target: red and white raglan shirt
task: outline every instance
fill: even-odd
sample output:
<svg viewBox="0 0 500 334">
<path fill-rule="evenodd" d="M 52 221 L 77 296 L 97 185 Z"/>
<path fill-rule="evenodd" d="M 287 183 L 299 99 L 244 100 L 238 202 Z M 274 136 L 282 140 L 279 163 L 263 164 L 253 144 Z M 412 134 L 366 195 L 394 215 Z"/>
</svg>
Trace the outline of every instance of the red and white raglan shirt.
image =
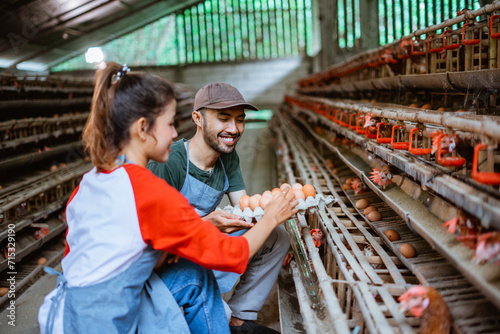
<svg viewBox="0 0 500 334">
<path fill-rule="evenodd" d="M 209 269 L 242 273 L 246 270 L 249 256 L 249 245 L 245 237 L 230 237 L 220 231 L 208 221 L 202 220 L 189 203 L 178 191 L 153 174 L 147 169 L 137 165 L 128 164 L 109 172 L 104 171 L 97 174 L 96 168 L 85 174 L 80 184 L 71 196 L 66 209 L 68 228 L 66 239 L 67 243 L 65 256 L 62 262 L 63 273 L 70 287 L 80 287 L 102 282 L 115 276 L 133 264 L 150 244 L 155 249 L 173 253 Z M 56 321 L 55 328 L 61 325 L 63 304 Z M 45 302 L 40 312 L 39 320 L 44 313 Z"/>
</svg>

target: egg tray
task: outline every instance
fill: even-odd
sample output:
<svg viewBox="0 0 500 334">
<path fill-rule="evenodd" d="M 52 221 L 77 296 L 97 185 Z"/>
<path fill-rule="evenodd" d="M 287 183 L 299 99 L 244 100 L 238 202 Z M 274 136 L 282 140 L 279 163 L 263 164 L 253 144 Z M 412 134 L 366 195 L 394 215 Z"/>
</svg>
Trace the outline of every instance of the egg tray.
<svg viewBox="0 0 500 334">
<path fill-rule="evenodd" d="M 325 210 L 326 206 L 332 205 L 337 201 L 334 197 L 330 195 L 326 197 L 317 194 L 314 198 L 311 196 L 307 197 L 305 201 L 299 197 L 298 201 L 298 205 L 296 207 L 301 214 L 305 213 L 305 211 L 309 209 L 314 210 L 316 209 L 321 210 Z M 247 207 L 242 211 L 239 205 L 233 206 L 228 205 L 222 209 L 218 208 L 216 210 L 223 210 L 229 213 L 237 215 L 243 218 L 246 222 L 251 223 L 254 219 L 258 222 L 262 218 L 264 214 L 264 210 L 260 207 L 256 207 L 254 211 Z"/>
</svg>

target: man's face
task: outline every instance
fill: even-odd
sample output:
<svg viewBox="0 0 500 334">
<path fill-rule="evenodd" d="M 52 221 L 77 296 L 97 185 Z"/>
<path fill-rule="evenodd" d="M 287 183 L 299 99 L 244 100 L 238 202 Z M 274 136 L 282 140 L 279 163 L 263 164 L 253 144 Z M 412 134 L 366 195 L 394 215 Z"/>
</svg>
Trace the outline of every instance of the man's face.
<svg viewBox="0 0 500 334">
<path fill-rule="evenodd" d="M 236 144 L 244 131 L 245 112 L 243 107 L 234 107 L 230 108 L 218 110 L 207 108 L 202 112 L 203 132 L 204 141 L 217 152 L 223 154 L 228 154 L 234 151 Z"/>
</svg>

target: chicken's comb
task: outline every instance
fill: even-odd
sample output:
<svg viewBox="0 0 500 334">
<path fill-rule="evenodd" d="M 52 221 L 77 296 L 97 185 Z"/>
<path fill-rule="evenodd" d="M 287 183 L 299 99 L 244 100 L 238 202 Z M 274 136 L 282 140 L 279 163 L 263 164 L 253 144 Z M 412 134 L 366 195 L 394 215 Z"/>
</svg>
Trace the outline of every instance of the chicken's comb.
<svg viewBox="0 0 500 334">
<path fill-rule="evenodd" d="M 427 292 L 426 288 L 423 286 L 419 285 L 415 285 L 410 288 L 403 294 L 398 298 L 398 300 L 399 302 L 404 301 L 408 301 L 409 298 L 414 295 L 418 295 L 422 296 L 426 294 Z"/>
</svg>

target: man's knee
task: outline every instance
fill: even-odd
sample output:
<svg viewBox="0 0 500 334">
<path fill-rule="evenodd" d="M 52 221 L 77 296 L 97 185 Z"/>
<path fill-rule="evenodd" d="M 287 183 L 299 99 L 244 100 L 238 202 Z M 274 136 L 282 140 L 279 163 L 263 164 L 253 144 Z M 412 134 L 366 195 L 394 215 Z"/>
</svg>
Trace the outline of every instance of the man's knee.
<svg viewBox="0 0 500 334">
<path fill-rule="evenodd" d="M 285 253 L 286 252 L 287 252 L 290 245 L 290 238 L 288 233 L 283 225 L 280 225 L 276 228 L 275 228 L 274 232 L 278 233 L 277 234 L 275 245 L 281 249 L 286 249 Z"/>
</svg>

